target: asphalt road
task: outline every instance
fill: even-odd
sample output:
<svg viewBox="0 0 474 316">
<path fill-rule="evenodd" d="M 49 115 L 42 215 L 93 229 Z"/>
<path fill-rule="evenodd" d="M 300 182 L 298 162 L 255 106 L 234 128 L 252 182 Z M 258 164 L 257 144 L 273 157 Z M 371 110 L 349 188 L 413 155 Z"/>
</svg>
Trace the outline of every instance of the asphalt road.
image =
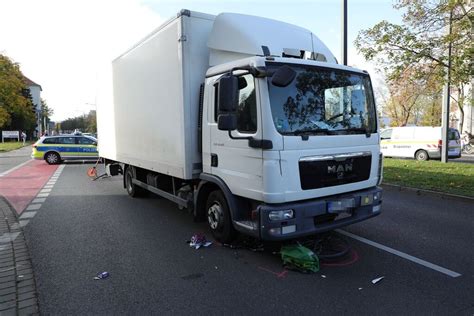
<svg viewBox="0 0 474 316">
<path fill-rule="evenodd" d="M 453 162 L 470 163 L 474 163 L 474 154 L 467 154 L 463 153 L 461 157 L 462 158 L 460 158 L 448 160 Z"/>
<path fill-rule="evenodd" d="M 266 252 L 254 252 L 243 249 L 229 249 L 214 243 L 210 248 L 193 250 L 184 242 L 197 232 L 208 232 L 205 224 L 192 222 L 191 216 L 168 201 L 154 197 L 131 199 L 122 187 L 122 177 L 117 177 L 91 181 L 85 174 L 90 165 L 67 164 L 51 192 L 24 230 L 31 253 L 39 294 L 40 310 L 42 314 L 303 314 L 444 314 L 473 315 L 474 311 L 474 229 L 474 203 L 420 195 L 415 193 L 388 189 L 384 193 L 383 215 L 343 230 L 461 274 L 456 278 L 351 238 L 347 238 L 352 248 L 351 256 L 342 262 L 322 265 L 320 272 L 310 275 L 293 272 L 284 272 L 279 256 L 272 254 L 273 245 L 266 245 Z M 93 277 L 100 271 L 109 271 L 109 279 L 95 281 Z M 370 281 L 382 275 L 386 278 L 374 285 Z"/>
<path fill-rule="evenodd" d="M 20 149 L 8 152 L 4 152 L 0 153 L 0 177 L 4 173 L 10 170 L 20 164 L 31 160 L 31 156 L 30 156 L 32 151 L 31 146 L 27 146 Z"/>
</svg>

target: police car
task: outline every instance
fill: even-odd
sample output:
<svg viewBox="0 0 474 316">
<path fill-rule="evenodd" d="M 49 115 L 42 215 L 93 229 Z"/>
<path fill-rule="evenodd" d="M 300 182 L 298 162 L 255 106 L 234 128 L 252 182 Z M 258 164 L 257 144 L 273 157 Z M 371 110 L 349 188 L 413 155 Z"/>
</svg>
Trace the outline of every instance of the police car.
<svg viewBox="0 0 474 316">
<path fill-rule="evenodd" d="M 65 160 L 98 160 L 97 139 L 89 136 L 79 135 L 59 135 L 57 136 L 48 136 L 42 137 L 34 144 L 31 157 L 38 160 L 44 160 L 49 164 L 58 164 Z"/>
</svg>

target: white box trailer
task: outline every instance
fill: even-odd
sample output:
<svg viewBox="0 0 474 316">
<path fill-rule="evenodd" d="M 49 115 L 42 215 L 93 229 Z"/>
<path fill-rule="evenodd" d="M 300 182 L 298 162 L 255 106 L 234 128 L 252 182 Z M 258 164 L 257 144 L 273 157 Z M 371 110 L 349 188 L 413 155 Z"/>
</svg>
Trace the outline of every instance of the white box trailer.
<svg viewBox="0 0 474 316">
<path fill-rule="evenodd" d="M 113 97 L 102 99 L 98 105 L 99 152 L 110 174 L 122 173 L 125 190 L 134 198 L 146 189 L 190 210 L 196 220 L 207 220 L 213 236 L 223 242 L 230 242 L 237 231 L 265 240 L 283 240 L 328 231 L 377 216 L 381 211 L 381 173 L 382 169 L 375 103 L 368 72 L 338 64 L 331 52 L 312 32 L 297 26 L 269 19 L 239 14 L 223 13 L 215 16 L 184 10 L 113 61 Z"/>
<path fill-rule="evenodd" d="M 165 23 L 136 45 L 113 61 L 113 98 L 114 106 L 111 112 L 105 109 L 99 113 L 101 121 L 98 127 L 100 153 L 102 157 L 184 179 L 198 178 L 202 169 L 201 155 L 198 151 L 198 132 L 199 90 L 209 66 L 209 50 L 207 40 L 213 24 L 214 16 L 196 13 L 191 16 L 181 15 Z M 115 143 L 115 146 L 102 145 L 102 142 Z"/>
</svg>

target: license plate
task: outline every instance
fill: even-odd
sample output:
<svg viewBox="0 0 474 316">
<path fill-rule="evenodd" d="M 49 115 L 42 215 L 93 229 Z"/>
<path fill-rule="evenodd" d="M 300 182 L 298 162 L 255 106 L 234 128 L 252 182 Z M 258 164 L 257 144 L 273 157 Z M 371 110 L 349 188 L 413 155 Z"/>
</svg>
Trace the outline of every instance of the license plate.
<svg viewBox="0 0 474 316">
<path fill-rule="evenodd" d="M 327 209 L 329 213 L 339 213 L 344 212 L 351 209 L 351 208 L 355 207 L 355 201 L 352 197 L 348 199 L 343 199 L 332 201 L 327 202 Z"/>
</svg>

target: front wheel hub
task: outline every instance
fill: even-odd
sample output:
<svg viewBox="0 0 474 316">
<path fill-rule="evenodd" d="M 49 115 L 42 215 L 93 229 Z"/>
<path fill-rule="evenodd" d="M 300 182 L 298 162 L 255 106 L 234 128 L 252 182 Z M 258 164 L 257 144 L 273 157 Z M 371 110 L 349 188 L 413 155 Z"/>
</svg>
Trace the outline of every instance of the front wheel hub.
<svg viewBox="0 0 474 316">
<path fill-rule="evenodd" d="M 222 207 L 217 203 L 216 203 L 209 207 L 208 212 L 208 220 L 210 227 L 214 230 L 218 229 L 221 225 L 222 220 L 223 216 Z"/>
</svg>

